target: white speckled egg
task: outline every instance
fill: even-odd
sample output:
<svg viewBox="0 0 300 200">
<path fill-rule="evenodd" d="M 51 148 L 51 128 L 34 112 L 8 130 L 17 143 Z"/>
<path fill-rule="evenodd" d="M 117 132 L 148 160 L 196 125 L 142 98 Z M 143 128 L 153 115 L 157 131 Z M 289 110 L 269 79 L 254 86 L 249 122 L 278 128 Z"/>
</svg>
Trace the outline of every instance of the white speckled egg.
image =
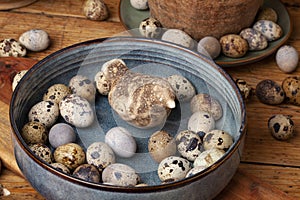
<svg viewBox="0 0 300 200">
<path fill-rule="evenodd" d="M 94 119 L 94 113 L 90 104 L 87 100 L 75 94 L 70 94 L 72 95 L 68 95 L 60 102 L 59 106 L 61 115 L 65 120 L 67 122 L 77 127 L 82 128 L 90 126 L 93 123 Z"/>
<path fill-rule="evenodd" d="M 149 8 L 148 4 L 148 0 L 130 0 L 130 3 L 132 7 L 138 10 L 147 10 Z"/>
<path fill-rule="evenodd" d="M 204 93 L 200 93 L 195 96 L 192 99 L 190 103 L 190 107 L 193 114 L 194 113 L 200 111 L 211 113 L 211 114 L 216 122 L 218 120 L 223 116 L 223 110 L 221 105 L 218 100 L 217 100 L 209 95 L 209 94 Z"/>
<path fill-rule="evenodd" d="M 162 32 L 162 27 L 161 23 L 157 20 L 153 18 L 149 17 L 151 18 L 147 18 L 142 21 L 139 26 L 139 31 L 141 35 L 147 38 L 159 38 Z"/>
<path fill-rule="evenodd" d="M 186 178 L 193 176 L 201 172 L 207 168 L 204 166 L 198 166 L 193 168 L 187 173 Z"/>
<path fill-rule="evenodd" d="M 163 33 L 161 40 L 167 41 L 173 43 L 189 48 L 193 48 L 195 44 L 195 42 L 188 34 L 181 30 L 177 29 L 170 29 Z"/>
<path fill-rule="evenodd" d="M 202 142 L 200 136 L 196 133 L 193 132 L 189 130 L 179 132 L 176 136 L 176 141 L 177 149 L 181 156 L 189 160 L 190 161 L 194 161 L 202 151 Z"/>
<path fill-rule="evenodd" d="M 53 159 L 53 155 L 50 148 L 44 144 L 39 143 L 35 144 L 29 145 L 30 150 L 38 157 L 44 161 L 50 164 L 51 162 L 52 164 Z"/>
<path fill-rule="evenodd" d="M 159 177 L 162 182 L 172 182 L 180 180 L 186 177 L 187 173 L 190 171 L 191 167 L 191 163 L 186 159 L 180 157 L 174 156 L 170 156 L 161 161 L 158 167 L 158 171 L 157 172 Z"/>
<path fill-rule="evenodd" d="M 279 25 L 272 21 L 266 20 L 258 20 L 253 26 L 254 29 L 260 32 L 266 37 L 268 41 L 273 41 L 277 40 L 282 37 L 283 33 L 283 31 L 281 27 Z"/>
<path fill-rule="evenodd" d="M 50 38 L 47 32 L 43 30 L 39 29 L 33 29 L 25 32 L 19 37 L 19 42 L 23 45 L 29 50 L 34 51 L 42 51 L 48 48 L 50 44 Z"/>
<path fill-rule="evenodd" d="M 12 90 L 14 91 L 17 85 L 25 74 L 26 74 L 28 70 L 22 70 L 20 71 L 14 76 L 12 84 Z"/>
<path fill-rule="evenodd" d="M 299 55 L 297 50 L 293 47 L 289 45 L 285 45 L 281 47 L 280 47 L 276 54 L 276 63 L 280 70 L 286 73 L 290 73 L 294 71 L 295 71 L 298 66 L 299 60 Z"/>
<path fill-rule="evenodd" d="M 59 113 L 59 108 L 57 103 L 50 101 L 41 101 L 34 105 L 30 110 L 28 115 L 29 119 L 29 121 L 34 121 L 39 122 L 46 126 L 48 128 L 52 126 L 56 121 L 58 119 Z"/>
<path fill-rule="evenodd" d="M 136 171 L 131 167 L 127 165 L 119 163 L 115 163 L 108 166 L 103 170 L 102 175 L 102 179 L 104 183 L 112 185 L 121 186 L 133 186 L 137 185 L 140 180 L 140 178 Z"/>
<path fill-rule="evenodd" d="M 266 49 L 268 46 L 268 42 L 266 37 L 256 30 L 252 28 L 246 28 L 241 31 L 240 35 L 243 39 L 247 40 L 250 52 L 251 51 L 256 51 Z"/>
<path fill-rule="evenodd" d="M 87 149 L 86 156 L 88 165 L 89 164 L 91 164 L 97 167 L 99 171 L 101 171 L 109 165 L 115 163 L 115 155 L 113 151 L 106 143 L 102 142 L 93 142 Z"/>
<path fill-rule="evenodd" d="M 175 93 L 177 99 L 181 102 L 186 102 L 190 100 L 194 95 L 195 97 L 195 89 L 191 82 L 184 77 L 180 75 L 174 75 L 167 77 L 167 81 L 168 81 L 172 88 Z"/>
<path fill-rule="evenodd" d="M 77 75 L 73 77 L 72 77 L 70 81 L 69 82 L 69 86 L 73 94 L 75 94 L 84 98 L 90 102 L 93 102 L 95 99 L 96 89 L 93 83 L 88 77 L 81 75 Z"/>
<path fill-rule="evenodd" d="M 235 58 L 239 58 L 244 56 L 247 52 L 249 48 L 248 46 L 248 42 L 239 35 L 233 34 L 227 34 L 229 35 L 222 36 L 220 39 L 221 48 L 224 55 L 228 57 Z"/>
<path fill-rule="evenodd" d="M 191 117 L 189 118 L 188 123 L 188 130 L 190 130 L 196 133 L 200 132 L 201 131 L 206 133 L 214 129 L 215 127 L 215 121 L 210 113 L 201 111 L 196 111 L 198 112 L 193 113 Z"/>
<path fill-rule="evenodd" d="M 203 146 L 205 150 L 216 148 L 226 151 L 230 148 L 233 143 L 233 139 L 231 135 L 225 131 L 221 130 L 213 130 L 211 131 L 206 133 L 203 139 Z"/>
<path fill-rule="evenodd" d="M 214 37 L 210 36 L 207 36 L 203 38 L 199 41 L 197 48 L 198 52 L 209 57 L 213 59 L 217 58 L 220 55 L 221 51 L 221 46 L 219 40 Z"/>
<path fill-rule="evenodd" d="M 46 101 L 52 101 L 58 104 L 59 104 L 62 99 L 68 95 L 71 94 L 71 91 L 69 87 L 63 84 L 55 84 L 51 86 L 50 86 L 45 93 L 43 97 L 43 100 Z"/>
<path fill-rule="evenodd" d="M 23 57 L 25 56 L 27 52 L 25 47 L 23 46 L 18 42 L 14 39 L 5 39 L 0 41 L 0 57 L 7 57 L 11 56 L 16 57 Z"/>
<path fill-rule="evenodd" d="M 105 136 L 105 143 L 109 145 L 111 147 L 115 154 L 121 157 L 128 158 L 134 156 L 137 148 L 136 141 L 128 130 L 122 127 L 114 127 L 107 132 Z"/>
<path fill-rule="evenodd" d="M 64 123 L 58 123 L 51 127 L 50 131 L 49 132 L 49 143 L 50 143 L 52 147 L 56 148 L 60 146 L 68 143 L 72 143 L 76 141 L 76 135 L 73 128 L 68 124 Z"/>
<path fill-rule="evenodd" d="M 51 166 L 55 168 L 57 170 L 67 174 L 70 174 L 70 172 L 69 168 L 64 165 L 65 164 L 59 163 L 51 163 Z"/>
<path fill-rule="evenodd" d="M 87 19 L 93 20 L 100 21 L 106 20 L 109 16 L 109 12 L 108 8 L 103 0 L 86 0 L 84 4 L 83 11 Z"/>
<path fill-rule="evenodd" d="M 220 149 L 214 148 L 207 150 L 202 152 L 195 160 L 194 163 L 194 167 L 199 167 L 197 166 L 206 167 L 206 168 L 212 165 L 222 157 L 225 153 L 225 151 Z"/>
<path fill-rule="evenodd" d="M 278 115 L 274 115 L 268 119 L 268 127 L 272 135 L 275 139 L 283 141 L 291 138 L 295 135 L 294 128 L 295 130 L 295 125 L 293 121 L 290 116 L 283 115 L 281 114 L 276 114 Z"/>
<path fill-rule="evenodd" d="M 48 137 L 48 133 L 47 129 L 43 124 L 39 122 L 32 121 L 27 123 L 23 126 L 21 133 L 22 137 L 27 144 L 43 143 L 44 145 L 46 142 Z"/>
</svg>

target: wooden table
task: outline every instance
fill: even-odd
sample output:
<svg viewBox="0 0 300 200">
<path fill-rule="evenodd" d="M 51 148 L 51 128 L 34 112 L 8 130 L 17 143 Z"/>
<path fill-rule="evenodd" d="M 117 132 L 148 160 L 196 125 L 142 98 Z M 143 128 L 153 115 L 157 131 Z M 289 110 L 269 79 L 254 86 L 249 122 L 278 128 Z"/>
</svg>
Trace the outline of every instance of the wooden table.
<svg viewBox="0 0 300 200">
<path fill-rule="evenodd" d="M 249 124 L 245 148 L 239 169 L 235 177 L 217 199 L 300 199 L 300 107 L 285 104 L 277 106 L 270 106 L 260 103 L 255 96 L 247 103 L 248 122 Z M 101 22 L 88 20 L 83 16 L 82 11 L 84 0 L 79 0 L 75 1 L 71 0 L 38 0 L 38 1 L 26 7 L 0 12 L 0 39 L 13 38 L 18 39 L 20 34 L 30 29 L 37 28 L 42 29 L 48 32 L 51 38 L 52 43 L 50 48 L 42 52 L 29 52 L 28 58 L 39 60 L 53 52 L 70 45 L 92 39 L 111 36 L 119 33 L 125 30 L 120 22 L 118 14 L 118 0 L 104 0 L 110 10 L 111 15 L 107 21 Z M 12 147 L 10 137 L 10 125 L 8 115 L 9 106 L 6 102 L 0 101 L 0 152 L 0 156 L 6 167 L 2 172 L 0 179 L 0 183 L 10 190 L 12 194 L 8 197 L 2 199 L 43 199 L 30 185 L 21 175 L 17 167 L 13 158 Z M 234 79 L 239 78 L 246 80 L 254 88 L 259 81 L 268 78 L 281 83 L 285 77 L 290 76 L 290 74 L 284 74 L 277 68 L 273 54 L 271 56 L 259 62 L 243 66 L 232 68 L 226 68 L 226 70 Z M 286 142 L 276 141 L 270 134 L 267 128 L 267 121 L 272 114 L 284 114 L 291 115 L 296 125 L 296 131 L 297 135 L 292 139 Z M 289 11 L 294 23 L 294 30 L 288 42 L 300 51 L 300 0 L 283 0 Z M 300 69 L 299 69 L 291 75 L 300 75 Z"/>
</svg>

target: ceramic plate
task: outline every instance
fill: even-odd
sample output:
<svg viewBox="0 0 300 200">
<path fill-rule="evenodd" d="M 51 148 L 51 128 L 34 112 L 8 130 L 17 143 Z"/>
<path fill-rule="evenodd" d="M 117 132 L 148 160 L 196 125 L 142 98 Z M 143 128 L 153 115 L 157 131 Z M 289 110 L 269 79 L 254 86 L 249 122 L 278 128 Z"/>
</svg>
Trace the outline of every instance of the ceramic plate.
<svg viewBox="0 0 300 200">
<path fill-rule="evenodd" d="M 276 41 L 269 43 L 269 47 L 265 50 L 253 52 L 248 52 L 244 57 L 240 58 L 232 58 L 226 57 L 222 55 L 215 60 L 216 63 L 224 67 L 238 66 L 255 62 L 260 60 L 270 55 L 275 52 L 278 48 L 286 42 L 290 35 L 292 31 L 292 25 L 290 17 L 288 12 L 285 7 L 280 0 L 265 0 L 263 7 L 270 7 L 274 9 L 278 14 L 278 24 L 283 28 L 284 34 L 282 38 Z M 119 5 L 120 19 L 123 25 L 128 31 L 133 29 L 137 30 L 141 21 L 149 17 L 149 10 L 143 11 L 137 10 L 133 8 L 130 4 L 130 0 L 121 0 Z M 138 31 L 131 32 L 135 35 Z"/>
</svg>

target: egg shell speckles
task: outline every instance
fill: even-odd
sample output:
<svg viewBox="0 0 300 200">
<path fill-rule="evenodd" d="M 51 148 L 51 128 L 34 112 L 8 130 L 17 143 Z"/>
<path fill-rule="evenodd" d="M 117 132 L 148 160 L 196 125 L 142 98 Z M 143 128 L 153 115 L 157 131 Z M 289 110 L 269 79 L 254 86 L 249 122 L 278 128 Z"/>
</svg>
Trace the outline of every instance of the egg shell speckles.
<svg viewBox="0 0 300 200">
<path fill-rule="evenodd" d="M 256 51 L 266 49 L 268 46 L 268 42 L 266 37 L 256 30 L 251 28 L 247 28 L 243 30 L 242 30 L 240 34 L 240 36 L 248 42 L 249 50 L 252 51 Z"/>
<path fill-rule="evenodd" d="M 256 95 L 257 97 L 262 103 L 272 105 L 276 105 L 280 104 L 284 101 L 285 97 L 285 93 L 281 86 L 274 81 L 272 80 L 266 79 L 268 80 L 263 80 L 258 83 L 256 87 Z"/>
<path fill-rule="evenodd" d="M 207 112 L 200 111 L 196 111 L 198 112 L 193 113 L 191 117 L 189 118 L 188 123 L 188 130 L 190 130 L 196 133 L 200 132 L 201 131 L 206 133 L 215 128 L 215 121 L 212 116 L 212 115 Z"/>
<path fill-rule="evenodd" d="M 17 85 L 25 74 L 26 74 L 28 70 L 22 70 L 20 71 L 14 76 L 12 84 L 12 90 L 14 91 Z"/>
<path fill-rule="evenodd" d="M 279 114 L 271 117 L 268 121 L 268 127 L 273 137 L 278 140 L 287 140 L 293 137 L 294 135 L 294 123 L 290 116 L 286 116 L 281 114 Z"/>
<path fill-rule="evenodd" d="M 0 41 L 0 57 L 7 57 L 11 56 L 16 57 L 23 57 L 25 56 L 27 52 L 25 47 L 23 46 L 18 42 L 14 39 L 5 39 Z"/>
<path fill-rule="evenodd" d="M 69 144 L 62 145 L 55 149 L 54 154 L 54 159 L 55 161 L 64 165 L 70 169 L 70 170 L 74 170 L 75 169 L 82 164 L 86 163 L 85 162 L 85 153 L 81 146 L 75 143 L 67 143 Z"/>
<path fill-rule="evenodd" d="M 27 144 L 43 143 L 44 144 L 46 143 L 48 136 L 48 132 L 46 127 L 41 123 L 32 121 L 33 122 L 29 122 L 24 125 L 21 132 L 22 137 Z"/>
<path fill-rule="evenodd" d="M 72 95 L 67 95 L 60 103 L 59 105 L 60 111 L 61 116 L 65 119 L 65 121 L 77 127 L 82 128 L 90 126 L 94 121 L 94 113 L 90 104 L 87 100 L 75 94 L 70 94 Z"/>
<path fill-rule="evenodd" d="M 248 42 L 239 35 L 233 34 L 229 34 L 224 36 L 223 36 L 220 38 L 220 42 L 223 54 L 228 57 L 235 58 L 239 58 L 244 56 L 247 52 L 249 48 L 248 46 Z"/>
<path fill-rule="evenodd" d="M 150 17 L 151 18 L 147 18 L 142 21 L 139 26 L 139 31 L 141 35 L 147 38 L 157 38 L 161 36 L 162 32 L 162 26 L 159 21 L 155 19 Z"/>
<path fill-rule="evenodd" d="M 43 30 L 39 29 L 34 29 L 24 32 L 19 38 L 19 42 L 23 45 L 29 50 L 39 52 L 37 51 L 42 51 L 48 48 L 50 44 L 50 38 L 47 32 Z"/>
<path fill-rule="evenodd" d="M 93 142 L 87 149 L 86 156 L 88 165 L 89 164 L 91 164 L 97 167 L 100 172 L 105 168 L 111 164 L 115 163 L 115 159 L 116 161 L 115 155 L 113 151 L 106 143 L 102 142 Z"/>
<path fill-rule="evenodd" d="M 175 93 L 177 100 L 181 102 L 187 102 L 192 98 L 194 97 L 196 92 L 194 87 L 190 81 L 184 77 L 180 75 L 173 75 L 168 77 L 167 76 L 167 80 L 171 86 Z"/>
<path fill-rule="evenodd" d="M 107 132 L 105 136 L 105 143 L 109 145 L 113 150 L 115 154 L 121 157 L 128 158 L 134 156 L 137 148 L 136 142 L 135 140 L 128 130 L 122 127 L 114 127 Z"/>
<path fill-rule="evenodd" d="M 172 157 L 168 157 L 161 161 L 158 167 L 158 175 L 161 181 L 164 182 L 172 182 L 180 180 L 184 178 L 190 170 L 191 169 L 191 165 L 189 161 L 186 159 L 180 157 L 174 156 L 170 156 Z"/>
<path fill-rule="evenodd" d="M 76 135 L 73 128 L 68 124 L 62 123 L 58 123 L 51 127 L 50 131 L 49 132 L 49 143 L 50 143 L 52 147 L 56 148 L 60 146 L 68 143 L 72 143 L 76 141 Z"/>
<path fill-rule="evenodd" d="M 95 183 L 99 183 L 101 179 L 101 176 L 98 170 L 95 166 L 88 164 L 83 164 L 79 166 L 78 166 L 74 171 L 72 175 L 74 175 L 73 176 L 86 181 Z"/>
<path fill-rule="evenodd" d="M 101 21 L 106 20 L 109 16 L 109 11 L 104 1 L 100 0 L 86 0 L 84 6 L 83 11 L 86 17 L 91 20 Z"/>
<path fill-rule="evenodd" d="M 266 20 L 260 20 L 253 25 L 253 29 L 254 29 L 260 32 L 266 37 L 268 41 L 273 41 L 277 40 L 282 37 L 283 33 L 283 31 L 281 27 L 279 25 L 272 21 Z"/>
<path fill-rule="evenodd" d="M 296 105 L 300 105 L 300 77 L 298 76 L 292 76 L 294 77 L 289 77 L 285 78 L 282 84 L 282 87 L 286 95 L 286 100 L 290 103 Z"/>
<path fill-rule="evenodd" d="M 59 104 L 62 99 L 68 95 L 71 94 L 71 91 L 69 87 L 63 84 L 55 84 L 51 86 L 47 89 L 47 90 L 43 96 L 43 100 L 46 101 L 52 101 L 58 104 Z"/>
<path fill-rule="evenodd" d="M 235 82 L 238 87 L 239 90 L 244 100 L 246 100 L 246 101 L 251 98 L 252 92 L 252 88 L 245 80 L 241 79 L 236 79 L 236 81 Z"/>
<path fill-rule="evenodd" d="M 51 163 L 50 165 L 56 169 L 57 170 L 64 173 L 69 174 L 70 174 L 70 170 L 64 165 L 60 163 Z"/>
<path fill-rule="evenodd" d="M 225 153 L 225 151 L 215 148 L 213 148 L 202 152 L 195 160 L 194 163 L 194 167 L 199 167 L 197 166 L 206 167 L 206 168 L 212 165 L 220 159 Z"/>
<path fill-rule="evenodd" d="M 69 86 L 73 94 L 75 94 L 84 98 L 90 102 L 92 102 L 95 100 L 96 90 L 96 89 L 93 83 L 88 77 L 81 75 L 77 75 L 73 77 L 72 77 L 70 81 L 69 82 Z"/>
<path fill-rule="evenodd" d="M 130 2 L 131 6 L 138 10 L 147 10 L 149 8 L 148 4 L 148 0 L 130 0 Z"/>
<path fill-rule="evenodd" d="M 276 63 L 280 70 L 286 73 L 290 73 L 294 71 L 295 71 L 298 66 L 299 60 L 299 55 L 297 50 L 293 47 L 289 45 L 285 45 L 281 47 L 280 47 L 277 52 L 276 55 Z"/>
<path fill-rule="evenodd" d="M 205 134 L 203 141 L 203 146 L 205 150 L 210 150 L 208 149 L 217 148 L 226 151 L 230 148 L 233 143 L 233 139 L 231 135 L 228 133 L 222 130 L 213 130 Z"/>
<path fill-rule="evenodd" d="M 44 161 L 50 164 L 52 163 L 53 159 L 53 155 L 50 148 L 44 144 L 38 143 L 39 144 L 35 144 L 29 145 L 30 150 L 38 157 Z"/>
<path fill-rule="evenodd" d="M 30 110 L 28 116 L 29 117 L 29 121 L 34 121 L 39 122 L 46 126 L 48 128 L 52 126 L 55 123 L 59 116 L 59 108 L 57 103 L 50 101 L 41 101 L 34 105 Z"/>
<path fill-rule="evenodd" d="M 188 48 L 193 48 L 195 46 L 195 42 L 188 34 L 181 30 L 177 29 L 168 29 L 168 30 L 164 32 L 161 39 L 165 41 L 166 41 L 180 45 L 181 45 Z"/>
</svg>

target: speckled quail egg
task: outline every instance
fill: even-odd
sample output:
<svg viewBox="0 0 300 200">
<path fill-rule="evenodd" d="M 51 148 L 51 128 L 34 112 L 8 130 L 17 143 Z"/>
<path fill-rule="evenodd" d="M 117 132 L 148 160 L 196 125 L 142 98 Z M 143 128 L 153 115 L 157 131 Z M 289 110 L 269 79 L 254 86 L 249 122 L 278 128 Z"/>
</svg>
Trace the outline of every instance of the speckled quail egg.
<svg viewBox="0 0 300 200">
<path fill-rule="evenodd" d="M 256 87 L 256 95 L 257 97 L 262 103 L 272 105 L 276 105 L 280 104 L 284 101 L 285 97 L 285 93 L 281 86 L 273 80 L 267 79 L 268 80 L 263 80 L 258 83 Z"/>
<path fill-rule="evenodd" d="M 266 20 L 259 20 L 253 25 L 253 29 L 257 30 L 258 31 L 264 35 L 267 39 L 269 41 L 273 41 L 277 40 L 282 37 L 283 33 L 283 31 L 281 27 L 279 25 L 272 21 Z"/>
<path fill-rule="evenodd" d="M 29 117 L 29 121 L 34 121 L 39 122 L 46 126 L 48 128 L 52 126 L 55 123 L 59 116 L 59 108 L 57 103 L 50 101 L 41 101 L 34 105 L 30 110 L 28 116 Z"/>
<path fill-rule="evenodd" d="M 287 140 L 293 137 L 294 135 L 294 123 L 290 116 L 282 115 L 283 114 L 279 114 L 272 116 L 268 121 L 268 127 L 273 137 L 278 140 Z"/>
<path fill-rule="evenodd" d="M 62 145 L 69 143 L 74 143 L 76 140 L 76 135 L 73 128 L 69 124 L 63 123 L 58 123 L 51 127 L 50 131 L 49 132 L 49 143 L 50 143 L 52 147 L 56 148 Z"/>
<path fill-rule="evenodd" d="M 187 173 L 186 178 L 193 176 L 201 172 L 207 168 L 204 166 L 198 166 L 193 168 Z"/>
<path fill-rule="evenodd" d="M 246 100 L 246 101 L 250 99 L 252 94 L 252 88 L 245 80 L 241 79 L 236 79 L 236 81 L 235 82 L 244 100 Z"/>
<path fill-rule="evenodd" d="M 211 96 L 211 95 L 204 93 L 200 93 L 195 96 L 192 99 L 190 103 L 190 107 L 193 114 L 194 113 L 200 111 L 211 113 L 211 114 L 216 122 L 218 120 L 223 116 L 223 110 L 221 105 L 218 100 L 212 97 Z"/>
<path fill-rule="evenodd" d="M 63 163 L 59 163 L 53 162 L 55 163 L 51 163 L 50 165 L 57 170 L 67 174 L 70 174 L 70 172 L 69 168 L 62 164 Z"/>
<path fill-rule="evenodd" d="M 87 163 L 90 164 L 91 164 L 97 167 L 100 172 L 105 168 L 111 164 L 115 163 L 115 155 L 113 151 L 106 143 L 102 142 L 93 142 L 87 149 L 86 155 Z"/>
<path fill-rule="evenodd" d="M 206 167 L 206 168 L 212 165 L 220 159 L 225 153 L 225 151 L 220 149 L 215 148 L 211 148 L 213 149 L 206 150 L 201 153 L 195 160 L 194 163 L 194 167 L 199 167 L 197 166 Z"/>
<path fill-rule="evenodd" d="M 70 81 L 69 82 L 69 86 L 73 94 L 75 94 L 84 98 L 90 102 L 93 102 L 95 99 L 96 89 L 93 83 L 88 77 L 81 75 L 77 75 L 73 77 L 72 77 Z"/>
<path fill-rule="evenodd" d="M 167 77 L 167 81 L 168 81 L 172 88 L 175 93 L 177 100 L 181 102 L 187 102 L 192 98 L 194 97 L 196 92 L 194 87 L 190 81 L 184 77 L 180 75 L 174 75 Z"/>
<path fill-rule="evenodd" d="M 227 34 L 229 35 L 225 35 L 220 38 L 220 43 L 223 54 L 228 57 L 235 58 L 239 58 L 244 56 L 247 52 L 249 48 L 248 46 L 248 42 L 239 35 L 233 34 Z"/>
<path fill-rule="evenodd" d="M 26 74 L 28 70 L 22 70 L 20 71 L 14 76 L 12 84 L 12 90 L 14 91 L 17 85 L 25 74 Z"/>
<path fill-rule="evenodd" d="M 202 151 L 202 141 L 199 135 L 189 130 L 185 130 L 180 132 L 176 135 L 176 141 L 177 149 L 181 156 L 189 160 L 190 161 L 194 161 Z"/>
<path fill-rule="evenodd" d="M 188 34 L 181 30 L 177 29 L 169 29 L 163 33 L 161 40 L 165 41 L 180 45 L 191 49 L 194 48 L 195 44 L 195 42 Z"/>
<path fill-rule="evenodd" d="M 162 26 L 160 22 L 154 18 L 150 17 L 145 19 L 140 23 L 139 27 L 139 31 L 141 35 L 147 38 L 159 38 L 161 36 L 162 32 Z"/>
<path fill-rule="evenodd" d="M 48 48 L 50 44 L 50 38 L 47 32 L 43 30 L 39 29 L 31 29 L 21 34 L 21 35 L 19 38 L 19 42 L 29 50 L 37 52 L 38 51 L 42 51 Z"/>
<path fill-rule="evenodd" d="M 288 77 L 283 80 L 282 87 L 286 95 L 286 100 L 290 103 L 296 105 L 300 105 L 300 77 L 298 76 L 290 76 L 292 77 Z"/>
<path fill-rule="evenodd" d="M 112 185 L 121 186 L 134 186 L 138 184 L 140 180 L 140 178 L 136 171 L 131 167 L 127 165 L 119 163 L 115 163 L 108 166 L 104 169 L 102 173 L 102 177 L 103 183 Z"/>
<path fill-rule="evenodd" d="M 0 186 L 0 198 L 8 196 L 11 194 L 9 190 L 5 188 L 1 183 Z"/>
<path fill-rule="evenodd" d="M 191 163 L 186 159 L 180 157 L 174 156 L 170 156 L 161 161 L 158 167 L 158 171 L 157 171 L 159 178 L 162 182 L 172 182 L 180 180 L 186 177 L 187 173 L 190 171 L 191 167 Z"/>
<path fill-rule="evenodd" d="M 103 0 L 86 0 L 83 9 L 83 11 L 87 19 L 93 20 L 100 21 L 106 20 L 109 16 L 109 11 L 106 5 Z"/>
<path fill-rule="evenodd" d="M 62 164 L 69 168 L 70 170 L 74 170 L 75 169 L 82 164 L 86 163 L 85 162 L 85 157 L 86 159 L 85 153 L 82 147 L 79 145 L 75 143 L 70 143 L 62 145 L 55 149 L 54 154 L 54 161 Z"/>
<path fill-rule="evenodd" d="M 24 57 L 27 53 L 26 48 L 17 41 L 14 39 L 5 39 L 0 41 L 0 57 L 7 57 L 11 56 L 16 57 Z"/>
<path fill-rule="evenodd" d="M 138 10 L 147 10 L 149 8 L 148 4 L 148 0 L 130 0 L 130 3 L 132 7 Z"/>
<path fill-rule="evenodd" d="M 47 129 L 43 124 L 39 122 L 32 121 L 27 123 L 23 126 L 21 133 L 22 137 L 27 144 L 30 144 L 41 143 L 45 144 L 48 138 L 48 133 Z"/>
<path fill-rule="evenodd" d="M 240 32 L 240 36 L 248 42 L 249 50 L 252 51 L 256 51 L 266 49 L 268 46 L 268 42 L 266 37 L 256 30 L 252 28 L 248 28 L 244 29 Z"/>
<path fill-rule="evenodd" d="M 256 18 L 257 21 L 262 20 L 267 20 L 272 21 L 276 23 L 277 23 L 278 18 L 278 14 L 277 13 L 273 8 L 267 7 L 265 8 L 263 8 L 260 10 L 259 11 Z"/>
<path fill-rule="evenodd" d="M 36 144 L 29 145 L 30 150 L 38 157 L 44 161 L 50 164 L 51 163 L 53 162 L 53 155 L 50 148 L 44 144 L 38 143 Z"/>
<path fill-rule="evenodd" d="M 298 66 L 299 60 L 299 55 L 297 50 L 292 46 L 288 45 L 283 45 L 285 46 L 280 47 L 276 54 L 276 63 L 280 70 L 286 73 L 290 73 L 294 71 L 295 71 Z"/>
<path fill-rule="evenodd" d="M 137 147 L 137 146 L 136 142 L 134 138 L 128 130 L 122 127 L 114 127 L 107 132 L 105 136 L 105 143 L 109 145 L 112 149 L 116 155 L 121 156 L 119 157 L 129 158 L 135 155 Z"/>
<path fill-rule="evenodd" d="M 84 128 L 90 126 L 94 121 L 95 115 L 94 117 L 94 112 L 89 102 L 85 99 L 75 94 L 70 94 L 72 95 L 67 95 L 62 101 L 61 100 L 59 105 L 60 111 L 61 116 L 65 119 L 65 121 L 79 128 Z"/>
<path fill-rule="evenodd" d="M 71 94 L 71 91 L 69 87 L 63 84 L 55 84 L 51 86 L 50 86 L 45 93 L 43 97 L 43 100 L 46 101 L 52 101 L 58 104 L 59 104 L 62 99 L 68 95 Z"/>
<path fill-rule="evenodd" d="M 200 132 L 201 131 L 206 132 L 204 133 L 211 131 L 209 130 L 213 130 L 215 127 L 215 121 L 210 113 L 201 111 L 196 111 L 198 112 L 193 113 L 191 117 L 189 118 L 188 123 L 188 130 L 190 130 L 196 133 Z"/>
<path fill-rule="evenodd" d="M 74 171 L 72 175 L 74 175 L 73 176 L 86 181 L 95 183 L 99 183 L 101 179 L 101 177 L 100 173 L 96 167 L 92 165 L 88 164 L 83 164 L 79 166 L 78 166 Z"/>
<path fill-rule="evenodd" d="M 168 132 L 161 130 L 162 131 L 157 131 L 150 136 L 148 143 L 148 150 L 153 160 L 159 163 L 160 162 L 167 157 L 172 156 L 176 154 L 176 144 L 175 140 Z"/>
<path fill-rule="evenodd" d="M 198 42 L 197 51 L 202 54 L 209 57 L 210 58 L 214 59 L 216 58 L 220 55 L 221 51 L 221 46 L 219 40 L 214 37 L 210 36 L 205 36 L 207 37 L 204 37 Z"/>
<path fill-rule="evenodd" d="M 231 135 L 225 131 L 223 130 L 216 130 L 217 129 L 207 132 L 203 139 L 203 146 L 205 150 L 208 150 L 214 148 L 220 149 L 226 151 L 230 148 L 233 143 L 233 139 Z"/>
</svg>

